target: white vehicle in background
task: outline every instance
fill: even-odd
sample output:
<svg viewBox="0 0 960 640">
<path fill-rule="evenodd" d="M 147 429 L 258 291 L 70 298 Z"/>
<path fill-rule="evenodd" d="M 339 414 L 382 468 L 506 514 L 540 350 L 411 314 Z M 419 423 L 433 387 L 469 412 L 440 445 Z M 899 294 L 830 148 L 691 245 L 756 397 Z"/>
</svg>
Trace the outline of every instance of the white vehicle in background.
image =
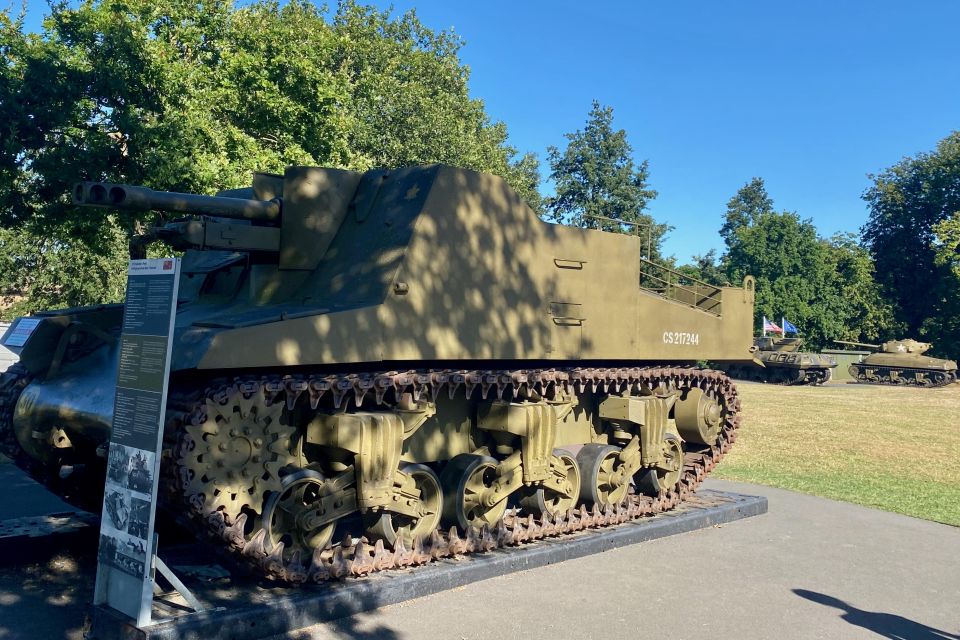
<svg viewBox="0 0 960 640">
<path fill-rule="evenodd" d="M 18 361 L 18 356 L 14 353 L 2 345 L 0 345 L 0 372 L 4 371 L 12 364 Z M 6 332 L 10 325 L 8 322 L 0 322 L 0 337 Z"/>
</svg>

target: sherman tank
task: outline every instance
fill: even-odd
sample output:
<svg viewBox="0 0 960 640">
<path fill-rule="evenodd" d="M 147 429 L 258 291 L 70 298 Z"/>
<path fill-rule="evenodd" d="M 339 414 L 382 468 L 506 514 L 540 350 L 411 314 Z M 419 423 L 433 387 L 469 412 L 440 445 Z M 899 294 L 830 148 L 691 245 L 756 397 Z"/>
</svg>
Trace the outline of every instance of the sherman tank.
<svg viewBox="0 0 960 640">
<path fill-rule="evenodd" d="M 859 362 L 851 364 L 848 368 L 849 374 L 856 382 L 865 383 L 900 385 L 913 385 L 927 387 L 938 387 L 957 381 L 957 365 L 956 361 L 923 356 L 933 346 L 929 343 L 921 342 L 911 339 L 886 341 L 880 345 L 836 340 L 840 344 L 869 348 L 876 351 Z"/>
<path fill-rule="evenodd" d="M 161 469 L 161 506 L 261 575 L 296 583 L 365 573 L 617 523 L 670 508 L 685 498 L 730 448 L 740 420 L 737 388 L 724 373 L 696 367 L 697 361 L 732 362 L 750 359 L 754 295 L 753 279 L 746 278 L 742 287 L 717 287 L 689 280 L 648 260 L 640 237 L 545 223 L 498 177 L 442 165 L 362 172 L 291 166 L 282 175 L 256 174 L 251 187 L 208 196 L 160 192 L 129 185 L 81 182 L 73 195 L 77 205 L 181 213 L 151 235 L 183 251 Z M 38 313 L 29 321 L 37 324 L 0 386 L 0 421 L 8 453 L 59 492 L 75 500 L 88 496 L 111 464 L 106 444 L 110 434 L 123 307 L 108 305 Z"/>
<path fill-rule="evenodd" d="M 743 363 L 730 365 L 723 367 L 733 378 L 785 385 L 823 384 L 831 380 L 833 368 L 837 367 L 837 362 L 831 356 L 809 352 L 799 351 L 803 344 L 803 339 L 798 337 L 793 338 L 766 336 L 754 338 L 755 358 L 754 363 Z"/>
</svg>

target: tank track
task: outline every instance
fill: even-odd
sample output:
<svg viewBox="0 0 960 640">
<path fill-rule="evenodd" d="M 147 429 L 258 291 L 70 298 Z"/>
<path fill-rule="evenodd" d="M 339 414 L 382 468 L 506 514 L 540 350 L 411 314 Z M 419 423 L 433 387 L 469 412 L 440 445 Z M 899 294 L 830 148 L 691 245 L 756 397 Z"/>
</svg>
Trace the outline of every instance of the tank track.
<svg viewBox="0 0 960 640">
<path fill-rule="evenodd" d="M 451 371 L 447 370 L 417 370 L 362 374 L 262 376 L 240 377 L 211 388 L 193 401 L 174 393 L 166 433 L 177 432 L 176 444 L 167 463 L 166 497 L 180 508 L 227 556 L 261 577 L 293 583 L 318 582 L 425 564 L 434 560 L 518 545 L 532 541 L 571 534 L 578 531 L 608 527 L 674 508 L 692 493 L 733 444 L 740 421 L 740 404 L 735 384 L 722 372 L 685 367 L 653 367 L 645 368 L 562 368 L 542 370 Z M 714 394 L 725 410 L 718 438 L 713 445 L 685 453 L 681 478 L 672 488 L 654 497 L 632 493 L 617 507 L 578 507 L 556 515 L 537 517 L 510 510 L 495 528 L 434 530 L 428 538 L 416 538 L 407 549 L 400 538 L 391 546 L 345 536 L 341 543 L 313 551 L 312 557 L 301 557 L 298 552 L 285 559 L 282 542 L 267 549 L 264 529 L 251 530 L 244 513 L 232 520 L 220 510 L 209 510 L 204 497 L 193 490 L 187 474 L 169 471 L 177 465 L 181 470 L 194 445 L 186 427 L 204 423 L 209 399 L 223 399 L 226 394 L 251 394 L 263 392 L 269 403 L 285 402 L 291 409 L 305 393 L 313 410 L 327 394 L 336 408 L 350 402 L 358 406 L 371 399 L 378 405 L 404 394 L 435 399 L 443 392 L 451 397 L 509 398 L 525 388 L 547 397 L 557 390 L 606 393 L 636 390 L 640 388 L 698 388 Z"/>
<path fill-rule="evenodd" d="M 25 387 L 29 384 L 31 376 L 26 368 L 18 363 L 14 363 L 0 375 L 0 452 L 15 462 L 22 462 L 22 451 L 16 440 L 13 429 L 13 412 L 18 398 Z"/>
<path fill-rule="evenodd" d="M 35 459 L 26 453 L 16 439 L 13 427 L 13 415 L 18 400 L 22 392 L 34 378 L 21 363 L 14 363 L 7 370 L 0 374 L 0 452 L 11 460 L 30 477 L 66 502 L 81 509 L 92 512 L 98 512 L 102 503 L 103 479 L 98 470 L 88 471 L 85 465 L 78 465 L 82 471 L 62 476 L 64 465 L 73 464 L 69 458 L 58 454 L 43 462 Z M 76 467 L 67 467 L 73 471 Z"/>
<path fill-rule="evenodd" d="M 912 386 L 926 388 L 933 388 L 946 386 L 958 381 L 958 371 L 933 371 L 929 369 L 915 368 L 869 367 L 863 368 L 874 368 L 880 375 L 878 380 L 861 379 L 858 374 L 853 380 L 854 383 L 859 384 L 885 386 Z M 895 382 L 882 380 L 884 375 L 888 378 L 891 370 L 897 370 L 899 379 L 905 382 Z M 943 373 L 945 377 L 940 381 L 935 381 L 929 375 Z M 915 376 L 919 373 L 925 375 L 921 381 Z M 854 364 L 850 368 L 856 368 L 859 373 L 861 369 Z M 902 377 L 905 373 L 909 377 Z"/>
<path fill-rule="evenodd" d="M 820 386 L 832 380 L 832 368 L 811 368 L 795 371 L 804 371 L 804 377 L 798 380 L 796 376 L 780 376 L 781 371 L 772 368 L 760 369 L 756 371 L 744 368 L 730 370 L 731 377 L 742 380 L 782 386 Z M 818 375 L 819 372 L 825 372 L 823 376 Z"/>
<path fill-rule="evenodd" d="M 789 380 L 781 382 L 775 382 L 775 384 L 779 384 L 787 386 L 817 386 L 822 385 L 828 382 L 832 379 L 832 370 L 829 368 L 811 368 L 804 370 L 807 373 L 802 381 Z M 822 376 L 818 375 L 821 371 L 825 374 Z"/>
</svg>

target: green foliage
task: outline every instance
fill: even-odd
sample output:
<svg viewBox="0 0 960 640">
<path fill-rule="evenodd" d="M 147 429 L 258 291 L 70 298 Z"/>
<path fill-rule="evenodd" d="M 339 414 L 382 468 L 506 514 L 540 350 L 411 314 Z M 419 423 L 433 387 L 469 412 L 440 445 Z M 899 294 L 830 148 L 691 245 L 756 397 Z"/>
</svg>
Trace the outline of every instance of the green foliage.
<svg viewBox="0 0 960 640">
<path fill-rule="evenodd" d="M 0 291 L 0 303 L 8 317 L 30 314 L 51 306 L 61 308 L 122 301 L 125 284 L 127 239 L 123 231 L 111 220 L 103 227 L 99 245 L 93 249 L 83 241 L 70 238 L 55 239 L 27 230 L 0 229 L 0 282 L 4 286 Z M 46 306 L 39 308 L 38 301 Z"/>
<path fill-rule="evenodd" d="M 862 231 L 864 239 L 876 263 L 877 278 L 893 305 L 896 318 L 903 323 L 908 334 L 934 343 L 936 351 L 942 354 L 960 353 L 960 280 L 957 276 L 957 217 L 960 210 L 960 132 L 955 132 L 939 142 L 935 151 L 907 158 L 872 178 L 873 184 L 862 196 L 870 208 L 870 216 Z"/>
<path fill-rule="evenodd" d="M 767 193 L 763 179 L 755 176 L 728 201 L 727 208 L 720 234 L 727 245 L 731 244 L 737 231 L 755 222 L 763 214 L 774 213 L 773 202 Z"/>
<path fill-rule="evenodd" d="M 949 268 L 954 277 L 960 278 L 960 211 L 956 211 L 948 218 L 933 225 L 934 239 L 932 246 L 935 253 L 934 262 L 937 266 Z"/>
<path fill-rule="evenodd" d="M 442 162 L 500 174 L 539 212 L 540 207 L 538 162 L 532 154 L 516 158 L 504 125 L 490 120 L 481 101 L 469 97 L 467 68 L 459 61 L 460 39 L 453 31 L 431 32 L 411 12 L 399 17 L 344 0 L 330 16 L 305 0 L 259 2 L 238 8 L 231 0 L 189 3 L 166 0 L 86 0 L 75 6 L 55 3 L 40 35 L 30 35 L 8 11 L 0 11 L 0 46 L 6 65 L 0 65 L 0 225 L 25 235 L 24 243 L 43 253 L 64 247 L 104 258 L 103 237 L 119 227 L 128 238 L 162 219 L 160 215 L 129 212 L 121 215 L 72 207 L 67 196 L 73 181 L 84 179 L 129 182 L 160 189 L 205 193 L 247 185 L 254 170 L 280 172 L 287 164 L 308 164 L 356 169 Z M 104 262 L 91 258 L 91 288 L 81 299 L 115 299 L 112 276 L 100 271 L 121 268 L 124 256 Z M 47 288 L 25 287 L 22 278 L 0 281 L 0 288 L 28 298 L 36 308 L 60 304 Z M 51 270 L 56 260 L 38 260 L 39 269 Z"/>
<path fill-rule="evenodd" d="M 706 283 L 719 286 L 726 284 L 728 279 L 720 264 L 717 259 L 716 250 L 710 249 L 705 254 L 692 256 L 692 264 L 687 264 L 674 267 L 679 273 Z"/>
<path fill-rule="evenodd" d="M 548 147 L 548 158 L 552 179 L 555 183 L 556 195 L 546 199 L 545 205 L 550 220 L 582 227 L 635 234 L 639 224 L 641 237 L 646 238 L 649 229 L 651 244 L 651 257 L 658 257 L 662 238 L 669 229 L 667 225 L 655 223 L 652 217 L 642 212 L 658 194 L 647 185 L 649 171 L 647 160 L 636 166 L 632 158 L 633 149 L 626 139 L 626 130 L 613 128 L 613 109 L 594 101 L 584 129 L 565 135 L 568 141 L 566 148 L 561 152 L 557 147 Z M 600 220 L 597 216 L 613 220 Z"/>
<path fill-rule="evenodd" d="M 815 348 L 828 347 L 833 339 L 875 340 L 889 328 L 891 321 L 890 308 L 883 301 L 873 278 L 872 265 L 868 255 L 850 236 L 838 236 L 828 241 L 819 238 L 811 220 L 803 220 L 794 212 L 776 212 L 762 180 L 755 177 L 729 201 L 723 232 L 728 245 L 721 266 L 730 282 L 740 282 L 745 275 L 752 275 L 757 279 L 755 321 L 758 327 L 763 316 L 775 320 L 784 316 L 800 328 L 809 345 Z"/>
<path fill-rule="evenodd" d="M 874 263 L 867 249 L 860 244 L 855 234 L 835 234 L 828 240 L 822 240 L 825 248 L 826 270 L 831 276 L 830 289 L 835 297 L 834 304 L 842 323 L 839 334 L 831 338 L 853 341 L 875 342 L 893 338 L 895 333 L 901 329 L 896 323 L 890 303 L 883 295 L 876 280 Z"/>
</svg>

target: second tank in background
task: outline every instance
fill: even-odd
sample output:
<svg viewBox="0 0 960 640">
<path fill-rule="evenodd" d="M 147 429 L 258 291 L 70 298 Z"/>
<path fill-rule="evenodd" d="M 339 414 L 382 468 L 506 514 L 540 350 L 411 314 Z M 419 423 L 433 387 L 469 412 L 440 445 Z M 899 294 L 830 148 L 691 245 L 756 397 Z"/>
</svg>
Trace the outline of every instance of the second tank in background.
<svg viewBox="0 0 960 640">
<path fill-rule="evenodd" d="M 787 337 L 765 336 L 754 338 L 754 345 L 756 349 L 755 358 L 764 364 L 737 364 L 726 367 L 728 373 L 734 378 L 787 385 L 822 384 L 832 379 L 832 369 L 837 366 L 836 360 L 829 355 L 800 351 L 803 341 L 800 337 Z"/>
</svg>

